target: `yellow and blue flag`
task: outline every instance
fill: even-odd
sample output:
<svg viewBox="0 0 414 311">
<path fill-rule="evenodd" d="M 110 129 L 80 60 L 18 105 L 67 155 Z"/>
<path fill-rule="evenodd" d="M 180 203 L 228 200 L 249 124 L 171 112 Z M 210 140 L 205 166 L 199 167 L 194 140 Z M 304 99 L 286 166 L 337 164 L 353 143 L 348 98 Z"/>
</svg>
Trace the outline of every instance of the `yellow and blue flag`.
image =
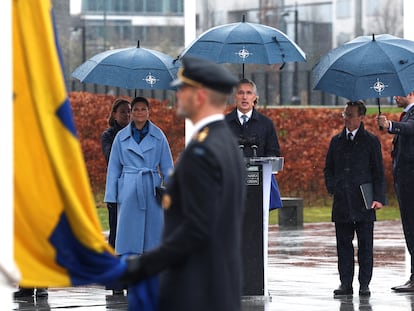
<svg viewBox="0 0 414 311">
<path fill-rule="evenodd" d="M 52 6 L 49 0 L 37 1 L 13 0 L 13 103 L 14 159 L 14 257 L 21 274 L 20 287 L 64 287 L 96 283 L 109 286 L 114 285 L 119 287 L 118 278 L 125 273 L 127 267 L 125 261 L 116 256 L 111 246 L 105 241 L 97 215 L 80 144 L 77 137 L 63 76 L 63 68 L 53 19 Z M 158 306 L 158 279 L 155 277 L 129 288 L 128 295 L 129 310 L 156 310 Z"/>
<path fill-rule="evenodd" d="M 47 0 L 37 1 L 13 0 L 12 8 L 13 32 L 13 63 L 14 197 L 14 258 L 21 274 L 20 287 L 63 287 L 95 283 L 102 284 L 110 284 L 120 276 L 126 269 L 125 263 L 117 257 L 105 239 L 98 219 L 81 147 L 77 136 L 63 75 L 63 68 L 53 18 L 51 1 Z"/>
</svg>

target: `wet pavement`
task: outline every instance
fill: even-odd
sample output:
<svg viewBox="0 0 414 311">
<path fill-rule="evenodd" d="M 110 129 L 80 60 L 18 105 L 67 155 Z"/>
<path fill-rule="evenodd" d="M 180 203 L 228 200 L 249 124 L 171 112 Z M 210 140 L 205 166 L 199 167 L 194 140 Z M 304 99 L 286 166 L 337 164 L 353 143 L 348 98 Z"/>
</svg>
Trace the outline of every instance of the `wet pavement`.
<svg viewBox="0 0 414 311">
<path fill-rule="evenodd" d="M 268 287 L 269 295 L 264 297 L 244 297 L 242 304 L 244 311 L 300 311 L 304 310 L 315 311 L 357 311 L 385 311 L 414 310 L 414 294 L 398 294 L 391 291 L 391 287 L 405 283 L 409 276 L 406 266 L 406 253 L 403 235 L 400 221 L 379 221 L 375 223 L 374 258 L 374 266 L 373 277 L 370 285 L 371 297 L 363 298 L 358 296 L 359 285 L 357 279 L 358 267 L 356 263 L 354 283 L 354 295 L 343 299 L 334 299 L 332 292 L 339 284 L 336 262 L 336 249 L 333 223 L 304 224 L 302 229 L 281 229 L 276 225 L 269 227 L 268 269 Z M 48 299 L 19 299 L 14 302 L 14 310 L 77 310 L 82 311 L 127 310 L 127 301 L 125 296 L 112 296 L 112 292 L 100 286 L 90 286 L 88 287 L 62 288 L 50 288 Z"/>
</svg>

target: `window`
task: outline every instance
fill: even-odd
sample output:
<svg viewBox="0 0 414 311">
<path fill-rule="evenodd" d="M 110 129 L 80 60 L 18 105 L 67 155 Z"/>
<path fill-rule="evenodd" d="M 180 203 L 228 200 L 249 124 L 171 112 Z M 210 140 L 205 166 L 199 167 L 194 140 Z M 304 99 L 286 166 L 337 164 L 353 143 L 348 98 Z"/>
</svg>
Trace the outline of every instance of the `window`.
<svg viewBox="0 0 414 311">
<path fill-rule="evenodd" d="M 347 18 L 351 17 L 351 4 L 350 0 L 339 0 L 337 1 L 336 14 L 337 18 Z"/>
<path fill-rule="evenodd" d="M 104 11 L 106 5 L 106 11 L 110 14 L 138 14 L 146 13 L 167 14 L 175 14 L 179 15 L 183 14 L 183 0 L 82 0 L 82 12 L 94 12 L 96 13 Z"/>
</svg>

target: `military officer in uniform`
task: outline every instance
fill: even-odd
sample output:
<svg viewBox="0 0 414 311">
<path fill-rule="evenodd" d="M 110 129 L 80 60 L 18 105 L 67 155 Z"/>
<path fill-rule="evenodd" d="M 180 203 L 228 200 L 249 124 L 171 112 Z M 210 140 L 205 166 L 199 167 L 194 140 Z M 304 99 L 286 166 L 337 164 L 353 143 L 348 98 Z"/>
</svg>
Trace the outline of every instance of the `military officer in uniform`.
<svg viewBox="0 0 414 311">
<path fill-rule="evenodd" d="M 134 283 L 160 272 L 160 293 L 159 302 L 160 310 L 236 311 L 241 309 L 242 274 L 241 265 L 241 244 L 242 224 L 245 200 L 245 163 L 237 142 L 224 118 L 224 111 L 230 95 L 239 80 L 222 66 L 203 59 L 188 56 L 182 59 L 183 66 L 178 73 L 178 79 L 172 84 L 179 88 L 177 92 L 177 114 L 190 120 L 194 126 L 194 135 L 179 159 L 174 172 L 170 178 L 162 202 L 165 213 L 165 222 L 162 242 L 159 247 L 138 257 L 127 258 L 128 270 L 123 279 L 127 283 Z"/>
</svg>

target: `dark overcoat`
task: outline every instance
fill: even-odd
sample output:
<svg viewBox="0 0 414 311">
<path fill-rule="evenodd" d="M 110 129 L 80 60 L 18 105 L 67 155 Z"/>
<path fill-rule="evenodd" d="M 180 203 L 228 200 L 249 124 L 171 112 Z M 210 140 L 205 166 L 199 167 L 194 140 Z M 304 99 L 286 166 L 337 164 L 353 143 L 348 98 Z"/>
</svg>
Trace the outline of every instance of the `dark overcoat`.
<svg viewBox="0 0 414 311">
<path fill-rule="evenodd" d="M 236 108 L 228 114 L 225 117 L 232 131 L 241 145 L 245 145 L 244 150 L 244 155 L 247 157 L 253 157 L 253 151 L 250 146 L 250 142 L 255 142 L 258 147 L 256 152 L 258 156 L 280 156 L 280 146 L 278 141 L 277 132 L 272 120 L 266 116 L 260 113 L 255 109 L 253 109 L 251 117 L 247 122 L 245 126 L 241 124 L 237 114 L 237 108 Z"/>
<path fill-rule="evenodd" d="M 107 164 L 108 164 L 109 160 L 110 153 L 112 146 L 114 140 L 116 135 L 122 128 L 115 120 L 115 125 L 108 128 L 102 133 L 101 138 L 101 144 L 103 153 Z"/>
<path fill-rule="evenodd" d="M 235 139 L 225 121 L 221 120 L 209 124 L 200 130 L 198 135 L 188 145 L 182 154 L 167 185 L 167 194 L 163 196 L 163 204 L 165 211 L 165 224 L 161 246 L 155 250 L 144 254 L 139 258 L 145 275 L 152 275 L 157 272 L 163 270 L 160 275 L 160 310 L 167 311 L 236 311 L 240 310 L 242 285 L 241 254 L 241 240 L 243 216 L 245 201 L 245 162 Z"/>
<path fill-rule="evenodd" d="M 393 149 L 392 153 L 394 178 L 401 183 L 414 180 L 414 106 L 412 106 L 400 122 L 392 122 L 392 129 L 388 132 L 395 135 L 393 139 Z"/>
<path fill-rule="evenodd" d="M 413 278 L 414 268 L 414 235 L 412 234 L 414 230 L 414 203 L 413 199 L 414 179 L 414 105 L 407 112 L 400 122 L 392 122 L 390 133 L 395 135 L 393 139 L 393 152 L 392 150 L 393 165 L 394 185 L 398 200 L 402 224 L 408 250 L 411 256 L 411 279 Z"/>
<path fill-rule="evenodd" d="M 372 221 L 376 220 L 375 209 L 367 210 L 364 205 L 363 199 L 359 185 L 366 183 L 373 183 L 373 199 L 385 205 L 385 181 L 383 161 L 380 142 L 376 136 L 364 129 L 364 125 L 362 122 L 353 141 L 349 141 L 346 136 L 346 128 L 332 138 L 329 147 L 326 157 L 326 161 L 324 170 L 325 182 L 328 192 L 333 195 L 332 221 L 337 222 Z"/>
</svg>

